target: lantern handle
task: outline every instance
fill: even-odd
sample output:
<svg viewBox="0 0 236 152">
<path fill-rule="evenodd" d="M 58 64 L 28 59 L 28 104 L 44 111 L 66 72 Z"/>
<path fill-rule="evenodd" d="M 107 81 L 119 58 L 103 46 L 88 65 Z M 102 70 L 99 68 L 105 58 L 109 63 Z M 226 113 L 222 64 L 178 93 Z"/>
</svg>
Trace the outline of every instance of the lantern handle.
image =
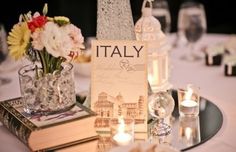
<svg viewBox="0 0 236 152">
<path fill-rule="evenodd" d="M 152 1 L 154 0 L 144 0 L 142 6 L 142 14 L 145 16 L 151 16 L 152 14 Z M 149 7 L 145 7 L 147 6 L 147 3 L 149 3 Z"/>
<path fill-rule="evenodd" d="M 142 6 L 142 10 L 145 8 L 149 8 L 147 7 L 146 6 L 147 2 L 149 2 L 149 6 L 151 7 L 148 7 L 152 9 L 152 1 L 154 0 L 144 0 Z"/>
</svg>

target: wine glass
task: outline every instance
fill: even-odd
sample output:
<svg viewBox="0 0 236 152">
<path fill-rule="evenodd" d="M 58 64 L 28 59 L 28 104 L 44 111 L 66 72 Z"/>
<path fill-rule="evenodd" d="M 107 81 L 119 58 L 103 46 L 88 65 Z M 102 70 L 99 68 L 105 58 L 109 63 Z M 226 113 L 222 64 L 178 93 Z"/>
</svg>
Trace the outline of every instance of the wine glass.
<svg viewBox="0 0 236 152">
<path fill-rule="evenodd" d="M 23 63 L 27 63 L 29 61 L 23 60 L 14 60 L 9 54 L 8 46 L 7 41 L 7 33 L 3 24 L 0 23 L 0 73 L 4 73 L 16 71 Z M 0 83 L 1 85 L 1 80 L 5 79 L 4 80 L 4 82 L 8 82 L 6 83 L 2 83 L 5 84 L 9 83 L 10 81 L 10 79 L 8 78 L 4 78 L 0 76 Z M 6 81 L 7 80 L 9 81 Z"/>
<path fill-rule="evenodd" d="M 6 32 L 4 27 L 3 24 L 0 23 L 0 74 L 2 70 L 1 71 L 1 67 L 3 68 L 5 68 L 1 66 L 3 66 L 3 62 L 5 62 L 7 58 L 7 47 L 6 36 Z M 0 75 L 0 86 L 10 83 L 12 81 L 8 78 L 2 77 Z"/>
<path fill-rule="evenodd" d="M 160 91 L 153 93 L 150 97 L 149 95 L 148 103 L 148 107 L 149 113 L 154 119 L 154 123 L 151 128 L 151 136 L 155 136 L 159 137 L 160 143 L 163 138 L 171 133 L 171 129 L 170 125 L 164 122 L 164 119 L 171 115 L 174 109 L 175 102 L 174 101 L 173 97 L 166 91 Z"/>
<path fill-rule="evenodd" d="M 168 34 L 170 32 L 171 26 L 171 20 L 169 8 L 167 0 L 154 0 L 153 2 L 152 15 L 157 19 L 158 19 L 161 25 L 161 30 L 166 34 Z"/>
<path fill-rule="evenodd" d="M 181 34 L 186 38 L 187 42 L 188 50 L 189 50 L 188 53 L 181 57 L 182 59 L 190 61 L 195 61 L 201 59 L 201 58 L 195 51 L 195 43 L 199 41 L 202 37 L 206 31 L 206 20 L 204 7 L 201 3 L 195 2 L 186 2 L 182 4 L 180 9 L 178 23 L 178 34 L 181 35 Z"/>
</svg>

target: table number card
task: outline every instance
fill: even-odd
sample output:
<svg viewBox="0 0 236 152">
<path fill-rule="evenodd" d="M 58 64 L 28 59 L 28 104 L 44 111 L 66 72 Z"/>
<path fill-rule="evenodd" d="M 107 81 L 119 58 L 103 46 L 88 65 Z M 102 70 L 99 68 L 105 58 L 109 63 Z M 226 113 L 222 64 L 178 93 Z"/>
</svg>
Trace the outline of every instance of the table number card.
<svg viewBox="0 0 236 152">
<path fill-rule="evenodd" d="M 135 132 L 147 132 L 147 64 L 147 53 L 146 46 L 144 42 L 132 41 L 126 41 L 118 40 L 114 41 L 104 40 L 100 40 L 98 41 L 92 41 L 92 60 L 91 93 L 91 106 L 92 110 L 96 112 L 98 116 L 95 122 L 95 126 L 98 131 L 107 131 L 109 128 L 109 122 L 110 118 L 117 118 L 122 115 L 125 118 L 135 118 Z"/>
</svg>

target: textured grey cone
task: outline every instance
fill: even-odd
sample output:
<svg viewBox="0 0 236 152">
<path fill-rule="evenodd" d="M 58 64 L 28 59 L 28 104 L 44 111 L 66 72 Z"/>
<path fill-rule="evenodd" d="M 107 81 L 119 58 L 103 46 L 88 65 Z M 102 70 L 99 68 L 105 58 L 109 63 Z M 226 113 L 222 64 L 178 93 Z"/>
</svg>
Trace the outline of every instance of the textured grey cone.
<svg viewBox="0 0 236 152">
<path fill-rule="evenodd" d="M 130 2 L 130 0 L 98 0 L 97 21 L 97 39 L 100 40 L 134 40 L 136 39 L 134 30 L 134 26 L 131 9 Z"/>
</svg>

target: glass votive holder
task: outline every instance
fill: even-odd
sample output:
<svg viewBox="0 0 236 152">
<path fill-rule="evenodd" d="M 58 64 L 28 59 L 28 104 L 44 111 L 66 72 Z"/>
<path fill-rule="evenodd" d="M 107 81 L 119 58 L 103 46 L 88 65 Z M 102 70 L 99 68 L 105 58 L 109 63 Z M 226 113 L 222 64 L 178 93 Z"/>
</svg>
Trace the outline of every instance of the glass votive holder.
<svg viewBox="0 0 236 152">
<path fill-rule="evenodd" d="M 128 118 L 118 117 L 120 118 L 114 118 L 110 120 L 111 138 L 111 140 L 115 145 L 120 146 L 124 146 L 129 144 L 133 142 L 134 140 L 134 119 Z"/>
<path fill-rule="evenodd" d="M 199 88 L 191 84 L 188 84 L 186 88 L 183 89 L 181 88 L 178 89 L 178 96 L 179 112 L 180 116 L 192 116 L 194 117 L 199 115 Z"/>
</svg>

